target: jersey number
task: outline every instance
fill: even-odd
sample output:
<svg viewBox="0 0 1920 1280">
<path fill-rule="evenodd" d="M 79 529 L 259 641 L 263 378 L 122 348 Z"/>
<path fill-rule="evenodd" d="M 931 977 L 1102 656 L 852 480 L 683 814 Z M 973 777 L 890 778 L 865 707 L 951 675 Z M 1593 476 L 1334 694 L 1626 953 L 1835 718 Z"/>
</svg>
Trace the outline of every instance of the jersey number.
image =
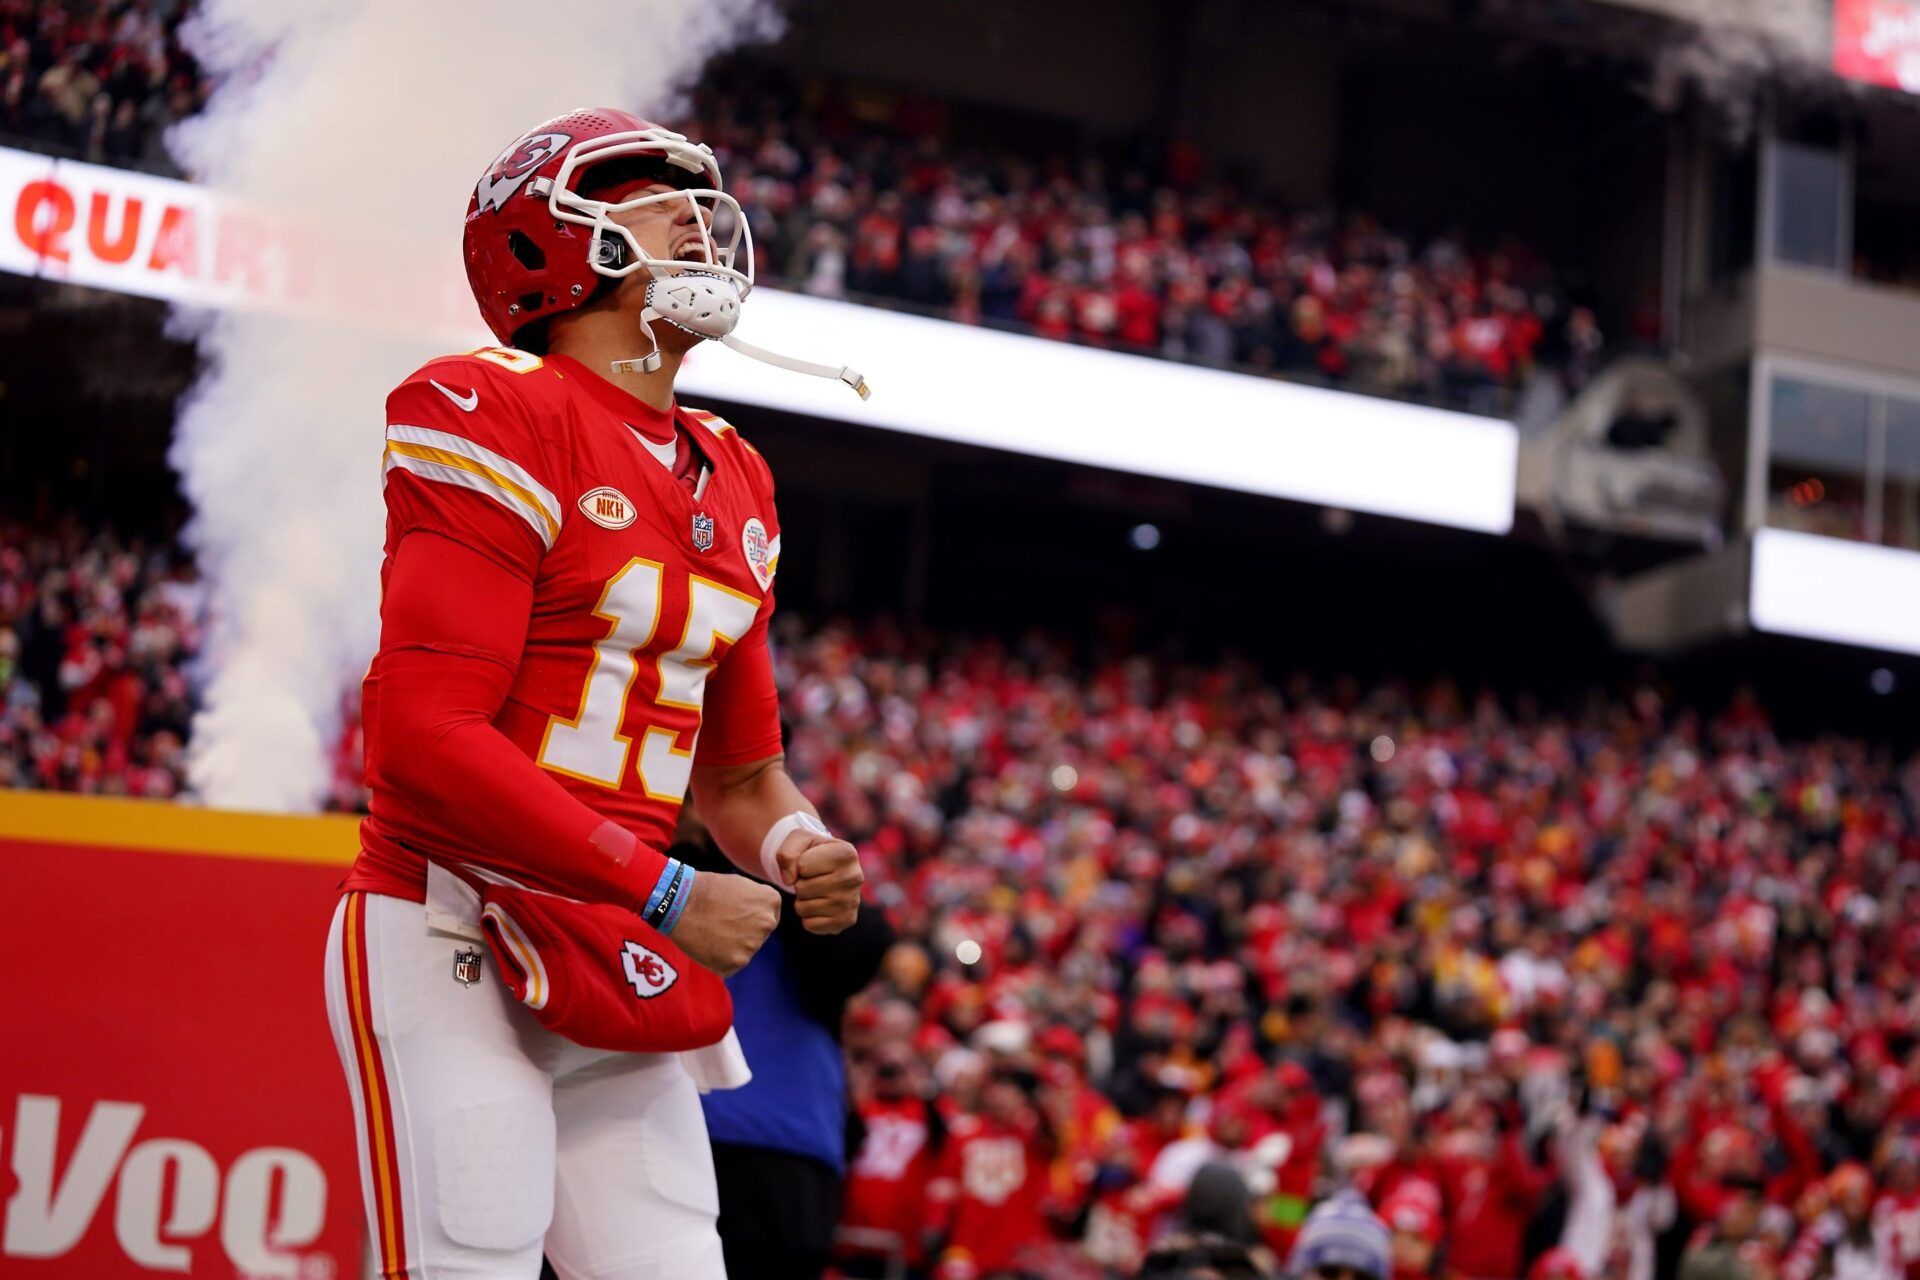
<svg viewBox="0 0 1920 1280">
<path fill-rule="evenodd" d="M 610 788 L 621 787 L 633 749 L 633 737 L 622 733 L 629 697 L 644 650 L 653 644 L 662 609 L 664 569 L 659 562 L 634 558 L 609 579 L 593 615 L 611 624 L 607 635 L 596 646 L 576 717 L 550 719 L 537 762 L 550 770 Z M 657 658 L 658 678 L 655 705 L 699 712 L 719 644 L 736 642 L 749 631 L 759 608 L 758 600 L 696 575 L 688 575 L 688 621 L 677 646 Z M 684 798 L 692 771 L 694 741 L 683 751 L 675 747 L 675 730 L 643 725 L 637 767 L 639 781 L 648 798 L 679 804 Z"/>
</svg>

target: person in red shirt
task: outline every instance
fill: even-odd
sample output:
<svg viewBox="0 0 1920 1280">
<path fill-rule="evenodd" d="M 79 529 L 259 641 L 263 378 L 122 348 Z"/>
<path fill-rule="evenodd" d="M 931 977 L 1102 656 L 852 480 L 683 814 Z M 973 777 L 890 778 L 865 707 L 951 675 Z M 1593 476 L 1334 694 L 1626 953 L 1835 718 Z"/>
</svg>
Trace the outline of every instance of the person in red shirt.
<svg viewBox="0 0 1920 1280">
<path fill-rule="evenodd" d="M 1082 1248 L 1090 1261 L 1125 1275 L 1138 1270 L 1163 1216 L 1177 1204 L 1179 1197 L 1147 1181 L 1138 1151 L 1124 1130 L 1115 1128 L 1106 1141 L 1091 1184 L 1092 1199 L 1082 1236 Z"/>
<path fill-rule="evenodd" d="M 1273 1189 L 1259 1206 L 1258 1219 L 1263 1241 L 1279 1256 L 1287 1256 L 1310 1208 L 1328 1132 L 1321 1101 L 1308 1072 L 1297 1063 L 1286 1059 L 1257 1081 L 1246 1097 L 1270 1117 L 1274 1128 L 1254 1143 L 1254 1158 L 1271 1166 L 1274 1180 Z"/>
<path fill-rule="evenodd" d="M 988 1280 L 1020 1269 L 1023 1257 L 1051 1236 L 1044 1209 L 1048 1194 L 1048 1168 L 1056 1146 L 1049 1124 L 1032 1097 L 1038 1082 L 1018 1069 L 1000 1069 L 986 1085 L 979 1114 L 957 1118 L 929 1189 L 929 1230 L 941 1243 L 935 1280 Z"/>
<path fill-rule="evenodd" d="M 1530 1161 L 1511 1125 L 1498 1124 L 1490 1103 L 1474 1121 L 1442 1141 L 1438 1162 L 1449 1215 L 1449 1265 L 1465 1280 L 1514 1280 L 1522 1274 L 1525 1228 L 1554 1181 L 1553 1169 Z"/>
<path fill-rule="evenodd" d="M 716 207 L 740 217 L 708 149 L 616 110 L 592 110 L 548 120 L 508 147 L 480 180 L 469 203 L 465 252 L 477 304 L 503 346 L 428 362 L 387 400 L 381 643 L 362 687 L 370 810 L 327 944 L 326 999 L 354 1110 L 370 1234 L 382 1275 L 537 1276 L 543 1249 L 561 1276 L 723 1278 L 715 1179 L 696 1089 L 742 1084 L 746 1064 L 732 1035 L 690 1054 L 590 1051 L 539 1020 L 549 986 L 543 959 L 512 934 L 499 945 L 525 980 L 517 991 L 480 950 L 480 896 L 496 886 L 540 891 L 558 912 L 627 921 L 622 954 L 575 951 L 568 977 L 617 995 L 660 996 L 681 977 L 644 943 L 667 934 L 688 960 L 725 975 L 743 966 L 774 926 L 785 887 L 807 929 L 832 934 L 853 923 L 862 876 L 853 846 L 832 837 L 785 771 L 766 635 L 781 544 L 770 468 L 727 422 L 678 404 L 673 385 L 683 357 L 705 336 L 727 340 L 752 269 L 711 231 Z M 664 853 L 688 793 L 723 852 L 762 880 L 695 873 Z"/>
<path fill-rule="evenodd" d="M 864 1133 L 845 1182 L 842 1214 L 842 1257 L 849 1274 L 868 1275 L 867 1263 L 882 1267 L 871 1274 L 884 1274 L 885 1259 L 899 1255 L 916 1272 L 927 1262 L 923 1231 L 928 1185 L 946 1136 L 944 1122 L 924 1094 L 915 1052 L 905 1041 L 888 1041 L 876 1046 L 870 1068 L 863 1076 L 856 1108 Z"/>
<path fill-rule="evenodd" d="M 1064 1203 L 1083 1204 L 1111 1135 L 1124 1132 L 1124 1122 L 1114 1104 L 1085 1078 L 1086 1052 L 1083 1039 L 1069 1027 L 1053 1025 L 1036 1038 L 1043 1102 L 1056 1118 L 1059 1152 L 1052 1171 L 1052 1192 Z"/>
<path fill-rule="evenodd" d="M 1389 1230 L 1392 1253 L 1392 1280 L 1424 1280 L 1440 1275 L 1439 1254 L 1443 1233 L 1442 1203 L 1439 1188 L 1425 1179 L 1410 1179 L 1402 1182 L 1380 1207 L 1379 1215 Z"/>
<path fill-rule="evenodd" d="M 1901 1280 L 1894 1241 L 1874 1219 L 1875 1191 L 1870 1171 L 1858 1162 L 1841 1163 L 1826 1179 L 1824 1188 L 1832 1206 L 1806 1223 L 1783 1259 L 1780 1268 L 1781 1280 Z"/>
<path fill-rule="evenodd" d="M 1889 1242 L 1895 1262 L 1902 1268 L 1901 1280 L 1920 1280 L 1920 1137 L 1910 1134 L 1890 1134 L 1884 1143 L 1882 1190 L 1873 1212 L 1875 1232 Z"/>
</svg>

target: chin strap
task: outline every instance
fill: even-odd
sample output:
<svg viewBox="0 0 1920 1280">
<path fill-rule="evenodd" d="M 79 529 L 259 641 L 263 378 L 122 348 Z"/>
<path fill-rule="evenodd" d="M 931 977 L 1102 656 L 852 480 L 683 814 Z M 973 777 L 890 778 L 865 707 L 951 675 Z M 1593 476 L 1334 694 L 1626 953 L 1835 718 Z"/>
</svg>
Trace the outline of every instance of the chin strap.
<svg viewBox="0 0 1920 1280">
<path fill-rule="evenodd" d="M 863 401 L 870 397 L 870 388 L 862 375 L 847 366 L 835 367 L 801 360 L 771 352 L 748 343 L 734 335 L 728 335 L 720 339 L 724 344 L 745 356 L 789 371 L 842 381 L 855 391 Z"/>
<path fill-rule="evenodd" d="M 652 328 L 651 320 L 663 318 L 650 306 L 643 309 L 638 320 L 640 330 L 647 340 L 651 349 L 645 356 L 611 361 L 610 368 L 615 375 L 630 373 L 652 374 L 662 366 L 662 355 L 657 338 Z"/>
</svg>

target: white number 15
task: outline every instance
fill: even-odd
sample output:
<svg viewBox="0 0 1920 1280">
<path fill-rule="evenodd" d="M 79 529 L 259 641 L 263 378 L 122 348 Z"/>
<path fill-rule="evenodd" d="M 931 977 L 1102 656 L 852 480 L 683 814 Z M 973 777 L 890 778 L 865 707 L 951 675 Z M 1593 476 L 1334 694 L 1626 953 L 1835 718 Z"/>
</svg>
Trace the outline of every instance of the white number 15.
<svg viewBox="0 0 1920 1280">
<path fill-rule="evenodd" d="M 635 557 L 609 579 L 593 615 L 610 623 L 609 633 L 597 644 L 575 717 L 551 717 L 537 760 L 542 767 L 612 789 L 621 786 L 632 753 L 633 737 L 621 733 L 631 688 L 639 669 L 639 653 L 653 643 L 662 607 L 663 565 Z M 688 622 L 677 646 L 658 657 L 658 690 L 654 704 L 698 711 L 702 706 L 706 679 L 716 664 L 714 653 L 721 643 L 734 644 L 751 629 L 760 601 L 709 579 L 690 574 Z M 675 731 L 646 725 L 642 732 L 637 770 L 642 787 L 650 798 L 679 804 L 684 798 L 692 770 L 694 742 L 684 752 L 675 747 Z"/>
</svg>

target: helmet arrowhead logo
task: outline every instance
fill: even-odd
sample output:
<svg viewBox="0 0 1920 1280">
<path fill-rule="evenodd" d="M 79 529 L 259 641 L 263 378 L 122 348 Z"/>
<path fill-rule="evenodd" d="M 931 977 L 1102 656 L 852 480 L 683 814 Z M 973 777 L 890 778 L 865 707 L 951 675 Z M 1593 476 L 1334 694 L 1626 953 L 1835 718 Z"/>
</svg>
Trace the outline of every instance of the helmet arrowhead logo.
<svg viewBox="0 0 1920 1280">
<path fill-rule="evenodd" d="M 498 157 L 477 185 L 475 191 L 477 211 L 497 210 L 525 183 L 529 176 L 555 155 L 572 140 L 571 135 L 559 132 L 546 132 L 528 135 L 517 141 Z"/>
</svg>

